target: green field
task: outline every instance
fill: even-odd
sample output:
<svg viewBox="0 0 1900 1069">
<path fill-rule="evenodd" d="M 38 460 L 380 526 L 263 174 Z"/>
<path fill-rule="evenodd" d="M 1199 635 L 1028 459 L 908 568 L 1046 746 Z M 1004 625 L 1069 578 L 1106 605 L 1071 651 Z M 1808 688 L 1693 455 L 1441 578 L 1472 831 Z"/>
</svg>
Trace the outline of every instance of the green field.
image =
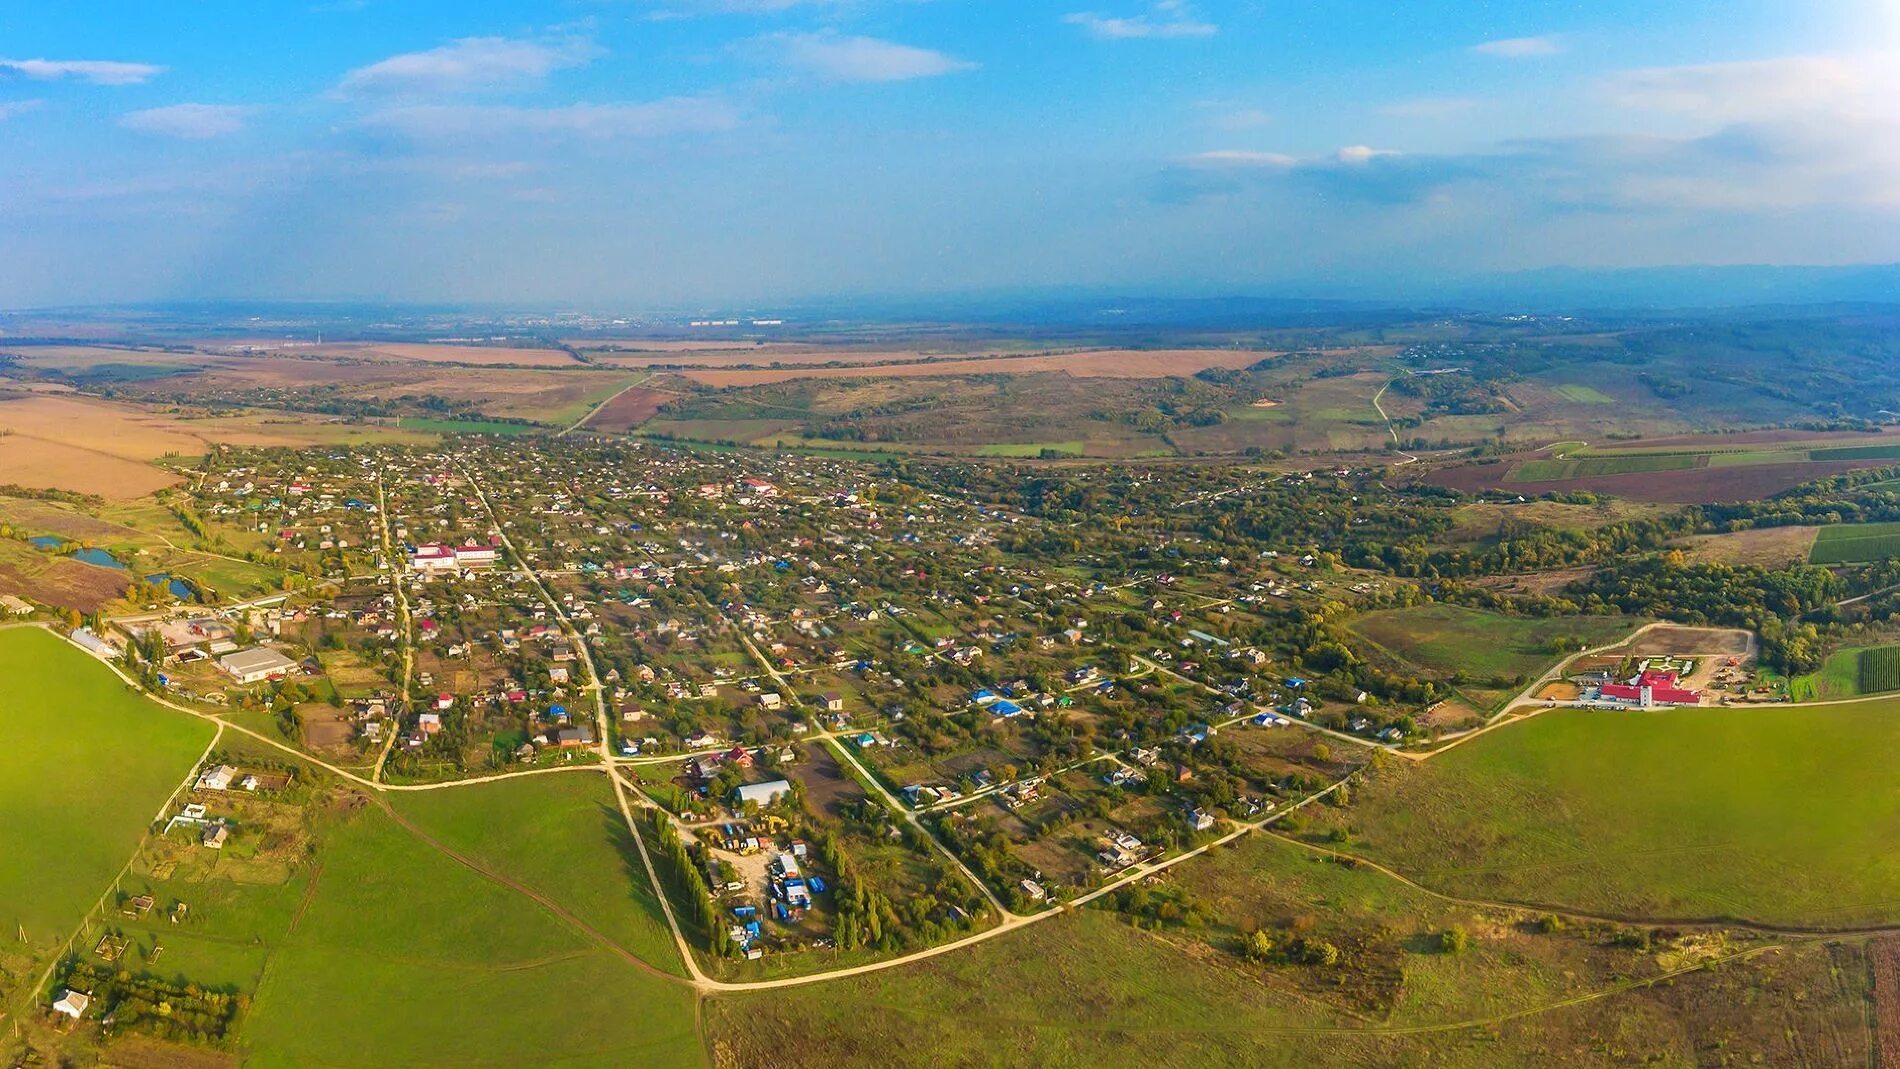
<svg viewBox="0 0 1900 1069">
<path fill-rule="evenodd" d="M 1574 403 L 1596 405 L 1607 405 L 1615 403 L 1615 399 L 1595 388 L 1587 385 L 1566 383 L 1553 386 L 1552 391 L 1564 399 Z"/>
<path fill-rule="evenodd" d="M 976 448 L 975 455 L 989 457 L 1036 458 L 1046 451 L 1078 456 L 1084 452 L 1085 443 L 1079 440 L 1031 443 L 1006 443 L 982 445 Z"/>
<path fill-rule="evenodd" d="M 399 811 L 432 837 L 551 898 L 653 966 L 683 976 L 684 969 L 605 776 L 580 772 L 521 777 L 469 788 L 399 794 L 392 798 Z"/>
<path fill-rule="evenodd" d="M 1580 647 L 1603 645 L 1635 629 L 1642 621 L 1618 617 L 1531 618 L 1506 616 L 1443 603 L 1366 613 L 1352 621 L 1350 629 L 1388 653 L 1431 674 L 1513 678 L 1532 677 Z"/>
<path fill-rule="evenodd" d="M 1869 523 L 1840 525 L 1825 527 L 1818 532 L 1810 557 L 1810 563 L 1819 564 L 1861 563 L 1900 555 L 1900 523 Z"/>
<path fill-rule="evenodd" d="M 248 1066 L 470 1065 L 691 1066 L 703 1064 L 690 990 L 629 963 L 615 948 L 518 892 L 421 841 L 383 813 L 369 807 L 329 830 L 318 855 L 322 866 L 316 889 L 282 942 L 271 952 L 242 1041 Z M 488 808 L 502 840 L 513 839 L 512 816 Z M 459 825 L 464 814 L 450 812 L 444 820 Z"/>
<path fill-rule="evenodd" d="M 421 417 L 403 417 L 400 422 L 400 429 L 445 434 L 488 434 L 508 436 L 530 435 L 548 433 L 549 427 L 536 424 L 521 424 L 509 422 L 484 420 L 441 419 Z"/>
<path fill-rule="evenodd" d="M 1475 740 L 1424 764 L 1380 773 L 1362 789 L 1356 806 L 1337 819 L 1354 828 L 1358 851 L 1444 893 L 1548 905 L 1634 918 L 1728 918 L 1808 926 L 1887 924 L 1900 921 L 1900 792 L 1895 791 L 1890 755 L 1900 743 L 1900 700 L 1878 700 L 1806 709 L 1684 709 L 1661 713 L 1611 713 L 1559 710 Z"/>
<path fill-rule="evenodd" d="M 86 654 L 38 627 L 0 629 L 0 680 L 6 680 L 9 696 L 0 710 L 0 872 L 0 922 L 10 943 L 22 929 L 31 945 L 41 947 L 66 939 L 128 860 L 162 804 L 181 783 L 213 736 L 213 726 L 143 699 Z"/>
<path fill-rule="evenodd" d="M 1508 475 L 1509 481 L 1557 481 L 1566 479 L 1694 469 L 1704 461 L 1701 454 L 1629 454 L 1625 455 L 1594 455 L 1569 458 L 1525 461 Z"/>
</svg>

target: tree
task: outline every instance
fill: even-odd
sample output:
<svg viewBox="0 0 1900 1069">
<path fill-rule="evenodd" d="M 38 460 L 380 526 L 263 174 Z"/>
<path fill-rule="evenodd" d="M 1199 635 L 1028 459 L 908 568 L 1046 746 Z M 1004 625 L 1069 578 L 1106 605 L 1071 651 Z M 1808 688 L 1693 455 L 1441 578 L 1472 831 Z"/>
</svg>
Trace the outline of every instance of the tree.
<svg viewBox="0 0 1900 1069">
<path fill-rule="evenodd" d="M 1461 926 L 1454 926 L 1439 933 L 1437 940 L 1441 951 L 1445 953 L 1455 955 L 1464 953 L 1469 948 L 1470 940 L 1468 932 Z"/>
<path fill-rule="evenodd" d="M 1245 951 L 1247 959 L 1258 963 L 1263 963 L 1271 960 L 1275 947 L 1272 939 L 1265 930 L 1257 930 L 1247 937 Z"/>
</svg>

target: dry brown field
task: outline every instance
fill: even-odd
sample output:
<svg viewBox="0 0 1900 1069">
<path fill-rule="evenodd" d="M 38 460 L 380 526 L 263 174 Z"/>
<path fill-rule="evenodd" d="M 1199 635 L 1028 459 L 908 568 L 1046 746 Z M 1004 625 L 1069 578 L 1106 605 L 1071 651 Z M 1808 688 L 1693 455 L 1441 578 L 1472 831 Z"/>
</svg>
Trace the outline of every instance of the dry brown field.
<svg viewBox="0 0 1900 1069">
<path fill-rule="evenodd" d="M 1682 540 L 1677 545 L 1694 561 L 1734 565 L 1757 565 L 1774 568 L 1808 561 L 1819 528 L 1811 526 L 1786 526 L 1762 528 L 1721 534 L 1693 536 Z"/>
<path fill-rule="evenodd" d="M 575 367 L 579 363 L 567 353 L 555 349 L 502 346 L 389 342 L 301 343 L 254 341 L 236 345 L 268 350 L 272 355 L 293 358 L 405 363 L 445 363 L 483 365 L 513 365 L 555 367 Z M 207 346 L 214 350 L 233 348 L 233 342 Z"/>
<path fill-rule="evenodd" d="M 1076 353 L 970 359 L 946 359 L 906 364 L 870 364 L 848 367 L 779 368 L 734 370 L 688 370 L 681 375 L 712 386 L 744 386 L 806 378 L 830 378 L 903 377 L 1063 372 L 1076 377 L 1115 378 L 1152 378 L 1189 375 L 1207 368 L 1241 369 L 1280 353 L 1246 350 L 1210 349 L 1202 350 L 1102 350 Z"/>
<path fill-rule="evenodd" d="M 633 387 L 618 395 L 587 420 L 584 427 L 604 431 L 624 431 L 640 425 L 653 417 L 663 404 L 678 397 L 678 394 L 641 387 Z"/>
</svg>

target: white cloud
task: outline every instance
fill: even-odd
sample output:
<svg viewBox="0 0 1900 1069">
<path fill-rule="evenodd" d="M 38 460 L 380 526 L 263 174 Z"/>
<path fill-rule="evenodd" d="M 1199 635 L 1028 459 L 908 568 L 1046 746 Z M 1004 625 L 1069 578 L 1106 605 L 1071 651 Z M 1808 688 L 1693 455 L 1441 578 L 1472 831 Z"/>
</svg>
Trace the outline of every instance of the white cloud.
<svg viewBox="0 0 1900 1069">
<path fill-rule="evenodd" d="M 1554 55 L 1563 51 L 1563 44 L 1557 36 L 1543 35 L 1490 40 L 1473 46 L 1472 51 L 1485 55 L 1504 58 L 1530 58 Z"/>
<path fill-rule="evenodd" d="M 467 105 L 413 105 L 388 108 L 367 116 L 363 122 L 370 127 L 387 130 L 419 140 L 459 140 L 514 135 L 565 136 L 602 140 L 718 132 L 736 128 L 742 120 L 739 111 L 726 101 L 703 97 L 680 97 L 649 102 L 608 104 L 577 104 L 545 108 Z"/>
<path fill-rule="evenodd" d="M 1339 148 L 1335 154 L 1336 161 L 1343 164 L 1362 164 L 1378 157 L 1401 155 L 1397 150 L 1378 149 L 1363 145 L 1353 145 Z"/>
<path fill-rule="evenodd" d="M 1107 16 L 1094 12 L 1076 12 L 1064 16 L 1064 23 L 1079 26 L 1095 38 L 1116 40 L 1137 39 L 1171 39 L 1208 37 L 1218 32 L 1217 26 L 1200 18 L 1185 0 L 1157 0 L 1146 14 L 1131 16 Z"/>
<path fill-rule="evenodd" d="M 337 88 L 345 93 L 455 93 L 516 86 L 537 81 L 557 70 L 582 65 L 601 53 L 599 49 L 587 40 L 576 38 L 546 42 L 495 37 L 473 37 L 460 39 L 429 50 L 396 55 L 346 73 Z"/>
<path fill-rule="evenodd" d="M 865 36 L 841 36 L 830 33 L 777 34 L 765 40 L 779 47 L 779 59 L 788 66 L 831 82 L 892 82 L 939 76 L 974 69 L 978 65 L 936 51 Z"/>
<path fill-rule="evenodd" d="M 13 101 L 0 102 L 0 121 L 4 121 L 13 117 L 36 110 L 45 103 L 40 99 L 25 99 Z"/>
<path fill-rule="evenodd" d="M 182 103 L 131 112 L 121 117 L 119 125 L 139 132 L 191 140 L 205 140 L 229 135 L 242 131 L 246 117 L 255 110 L 247 106 Z"/>
<path fill-rule="evenodd" d="M 1214 167 L 1289 169 L 1300 163 L 1298 158 L 1287 154 L 1247 150 L 1211 150 L 1188 156 L 1185 162 L 1195 166 Z"/>
<path fill-rule="evenodd" d="M 0 73 L 9 72 L 36 80 L 55 80 L 70 77 L 100 85 L 123 85 L 140 84 L 162 72 L 167 68 L 151 64 L 98 60 L 51 60 L 36 58 L 32 59 L 0 59 Z"/>
<path fill-rule="evenodd" d="M 1823 117 L 1860 116 L 1876 119 L 1894 117 L 1893 101 L 1900 98 L 1900 53 L 1876 53 L 1855 55 L 1816 55 L 1674 67 L 1627 70 L 1610 75 L 1603 84 L 1609 98 L 1619 106 L 1642 111 L 1661 111 L 1716 122 L 1756 121 L 1801 116 Z"/>
</svg>

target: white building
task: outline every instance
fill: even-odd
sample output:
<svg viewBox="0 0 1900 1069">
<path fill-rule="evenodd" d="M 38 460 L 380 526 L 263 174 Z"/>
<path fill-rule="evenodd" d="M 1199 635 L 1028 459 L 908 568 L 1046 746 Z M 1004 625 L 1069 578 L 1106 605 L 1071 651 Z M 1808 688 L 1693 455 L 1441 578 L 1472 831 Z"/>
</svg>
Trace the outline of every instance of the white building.
<svg viewBox="0 0 1900 1069">
<path fill-rule="evenodd" d="M 256 683 L 277 676 L 286 676 L 298 669 L 297 663 L 275 650 L 265 647 L 256 647 L 227 654 L 218 660 L 218 667 L 242 684 Z"/>
</svg>

